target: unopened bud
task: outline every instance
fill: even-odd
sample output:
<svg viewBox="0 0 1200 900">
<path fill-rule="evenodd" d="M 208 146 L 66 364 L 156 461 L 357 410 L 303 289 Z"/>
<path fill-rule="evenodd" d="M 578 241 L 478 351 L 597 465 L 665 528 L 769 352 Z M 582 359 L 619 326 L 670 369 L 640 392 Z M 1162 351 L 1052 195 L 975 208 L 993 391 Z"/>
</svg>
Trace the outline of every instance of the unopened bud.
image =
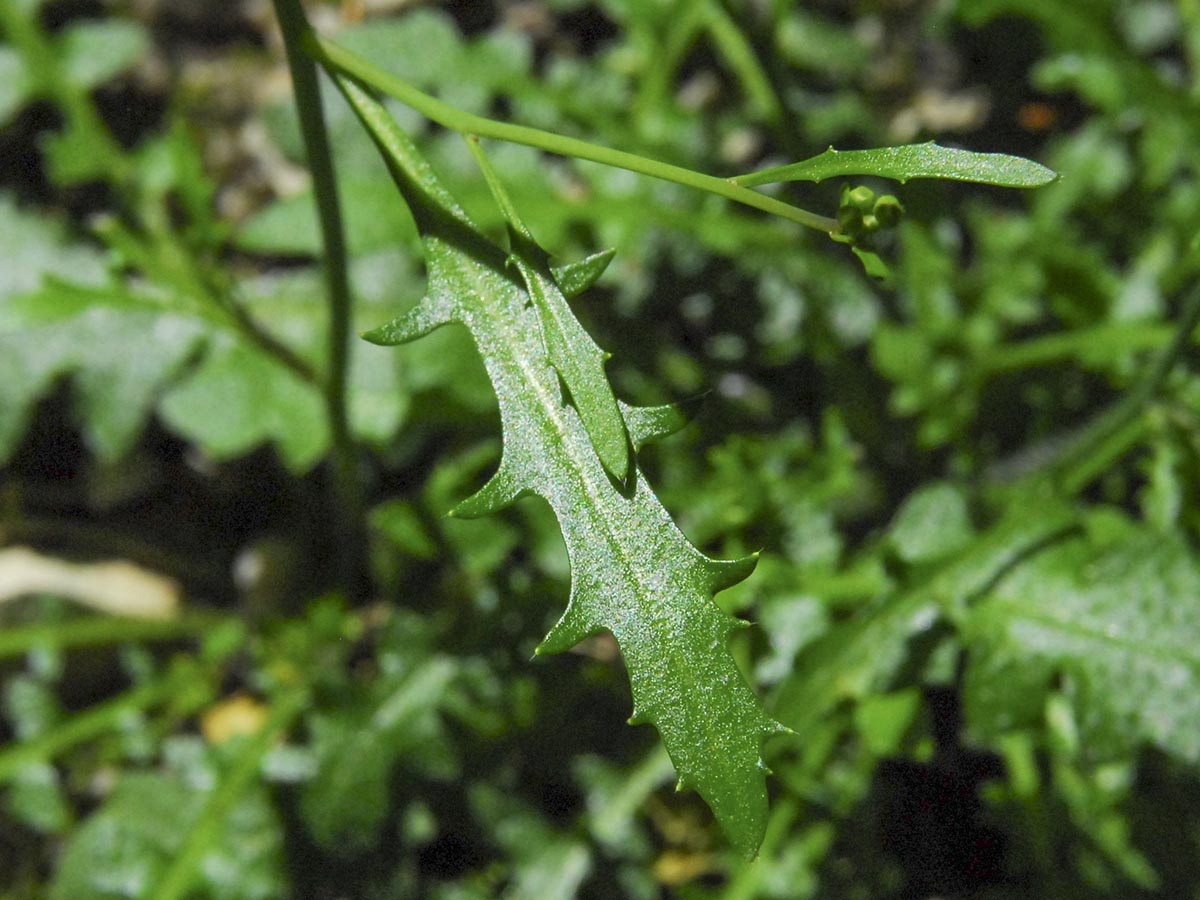
<svg viewBox="0 0 1200 900">
<path fill-rule="evenodd" d="M 843 200 L 843 204 L 849 204 L 864 213 L 871 212 L 875 199 L 875 194 L 870 188 L 863 186 L 859 186 L 849 191 L 845 196 Z"/>
<path fill-rule="evenodd" d="M 893 195 L 881 195 L 875 202 L 872 210 L 874 217 L 883 228 L 892 228 L 900 221 L 905 211 L 899 200 Z"/>
</svg>

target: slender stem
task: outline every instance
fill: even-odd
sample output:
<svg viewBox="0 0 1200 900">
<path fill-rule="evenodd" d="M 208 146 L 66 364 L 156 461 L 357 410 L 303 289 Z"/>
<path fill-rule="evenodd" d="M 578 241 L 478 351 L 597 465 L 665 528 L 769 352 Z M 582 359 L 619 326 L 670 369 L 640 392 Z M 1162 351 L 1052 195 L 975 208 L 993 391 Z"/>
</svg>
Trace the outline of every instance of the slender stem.
<svg viewBox="0 0 1200 900">
<path fill-rule="evenodd" d="M 0 630 L 0 660 L 20 656 L 38 647 L 51 647 L 63 649 L 157 640 L 171 640 L 201 635 L 225 620 L 221 615 L 193 613 L 176 619 L 166 620 L 145 620 L 98 616 L 71 620 L 63 623 L 34 625 Z"/>
<path fill-rule="evenodd" d="M 351 305 L 346 245 L 316 66 L 304 50 L 305 36 L 312 31 L 298 0 L 272 0 L 285 45 L 298 113 L 314 190 L 324 252 L 324 270 L 330 307 L 328 356 L 329 362 L 324 388 L 332 438 L 337 539 L 340 575 L 346 589 L 355 589 L 360 574 L 362 503 L 355 449 L 348 422 L 347 399 Z"/>
<path fill-rule="evenodd" d="M 645 36 L 653 45 L 645 50 L 651 54 L 650 64 L 639 80 L 636 97 L 633 102 L 633 110 L 639 117 L 654 114 L 659 110 L 668 106 L 673 74 L 683 57 L 694 44 L 704 26 L 704 6 L 700 3 L 688 3 L 682 5 L 678 14 L 671 22 L 665 34 L 659 35 L 648 31 Z"/>
<path fill-rule="evenodd" d="M 706 25 L 713 40 L 740 81 L 749 101 L 757 108 L 757 112 L 773 125 L 783 120 L 784 112 L 782 103 L 776 95 L 773 84 L 760 63 L 755 51 L 727 9 L 717 0 L 703 0 Z"/>
<path fill-rule="evenodd" d="M 455 131 L 529 146 L 548 152 L 587 160 L 636 172 L 715 194 L 827 233 L 838 229 L 837 221 L 740 186 L 728 180 L 626 152 L 589 143 L 585 141 L 525 126 L 496 121 L 461 110 L 420 91 L 413 86 L 334 43 L 308 30 L 305 36 L 305 46 L 318 61 L 401 101 L 434 122 Z"/>
<path fill-rule="evenodd" d="M 220 303 L 220 307 L 227 313 L 229 320 L 241 335 L 281 363 L 300 379 L 308 384 L 320 387 L 327 387 L 310 364 L 258 323 L 241 303 L 234 298 L 229 298 L 228 302 Z"/>
<path fill-rule="evenodd" d="M 1052 467 L 1051 475 L 1062 488 L 1072 493 L 1083 488 L 1099 471 L 1090 460 L 1102 450 L 1109 459 L 1113 459 L 1114 446 L 1128 448 L 1144 431 L 1136 426 L 1136 421 L 1146 407 L 1157 395 L 1176 364 L 1190 344 L 1192 335 L 1200 321 L 1200 286 L 1196 286 L 1184 300 L 1180 319 L 1170 343 L 1165 347 L 1141 381 L 1109 410 L 1084 429 Z"/>
<path fill-rule="evenodd" d="M 1124 323 L 1107 324 L 1085 329 L 1053 334 L 995 348 L 982 355 L 978 363 L 979 376 L 985 376 L 1023 369 L 1090 354 L 1094 357 L 1110 358 L 1123 351 L 1159 347 L 1169 342 L 1175 330 L 1168 324 Z"/>
<path fill-rule="evenodd" d="M 12 781 L 23 768 L 32 764 L 49 761 L 78 745 L 120 727 L 122 721 L 130 715 L 144 710 L 180 693 L 177 672 L 169 672 L 157 679 L 128 691 L 124 694 L 75 714 L 53 729 L 32 739 L 0 751 L 0 785 Z"/>
<path fill-rule="evenodd" d="M 1116 427 L 1099 435 L 1089 447 L 1088 455 L 1077 458 L 1071 466 L 1062 470 L 1059 481 L 1062 492 L 1072 497 L 1110 469 L 1112 465 L 1145 440 L 1151 430 L 1148 417 L 1140 416 L 1119 423 Z"/>
<path fill-rule="evenodd" d="M 190 894 L 204 857 L 221 837 L 230 814 L 243 797 L 260 770 L 263 758 L 307 705 L 308 696 L 304 689 L 297 688 L 275 703 L 266 722 L 258 733 L 248 739 L 223 779 L 209 796 L 197 819 L 191 826 L 186 840 L 152 891 L 147 894 L 153 900 L 181 900 Z"/>
</svg>

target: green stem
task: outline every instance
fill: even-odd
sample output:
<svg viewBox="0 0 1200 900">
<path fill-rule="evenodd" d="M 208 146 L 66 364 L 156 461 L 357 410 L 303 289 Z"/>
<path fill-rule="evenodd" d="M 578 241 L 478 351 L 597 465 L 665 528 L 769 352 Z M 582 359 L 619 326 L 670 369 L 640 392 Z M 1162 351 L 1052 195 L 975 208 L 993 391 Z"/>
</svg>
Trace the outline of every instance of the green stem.
<svg viewBox="0 0 1200 900">
<path fill-rule="evenodd" d="M 1087 455 L 1080 458 L 1059 476 L 1060 489 L 1068 496 L 1073 496 L 1112 467 L 1115 463 L 1131 450 L 1144 441 L 1151 430 L 1146 416 L 1139 416 L 1119 424 L 1116 428 L 1100 435 L 1090 447 Z"/>
<path fill-rule="evenodd" d="M 1169 341 L 1173 333 L 1171 325 L 1140 323 L 1112 323 L 1090 328 L 1049 335 L 999 347 L 982 355 L 977 365 L 980 377 L 1043 365 L 1060 360 L 1092 356 L 1109 358 L 1123 351 L 1160 347 Z"/>
<path fill-rule="evenodd" d="M 362 503 L 355 449 L 348 422 L 347 399 L 351 306 L 346 243 L 315 63 L 305 52 L 306 38 L 312 31 L 298 0 L 272 0 L 285 45 L 308 163 L 311 173 L 324 251 L 324 270 L 330 307 L 328 366 L 324 391 L 332 438 L 337 540 L 341 581 L 348 590 L 356 586 L 360 575 Z"/>
<path fill-rule="evenodd" d="M 170 672 L 156 680 L 133 689 L 120 696 L 76 714 L 52 730 L 35 738 L 0 751 L 0 785 L 12 781 L 24 767 L 34 764 L 47 762 L 78 745 L 120 727 L 122 721 L 130 715 L 146 709 L 179 694 L 179 672 Z"/>
<path fill-rule="evenodd" d="M 1063 489 L 1073 493 L 1081 489 L 1104 469 L 1097 466 L 1093 457 L 1102 456 L 1110 461 L 1118 457 L 1113 454 L 1120 448 L 1128 449 L 1145 432 L 1138 421 L 1147 406 L 1158 394 L 1176 364 L 1190 345 L 1192 335 L 1200 321 L 1200 286 L 1196 286 L 1184 300 L 1180 319 L 1170 343 L 1163 350 L 1141 381 L 1109 410 L 1102 414 L 1073 441 L 1050 469 L 1050 475 Z"/>
<path fill-rule="evenodd" d="M 671 22 L 665 35 L 646 31 L 642 39 L 651 46 L 641 48 L 651 56 L 650 63 L 640 79 L 634 104 L 634 110 L 639 118 L 651 116 L 669 105 L 673 74 L 684 56 L 694 44 L 704 25 L 702 4 L 689 3 L 683 5 L 678 16 Z"/>
<path fill-rule="evenodd" d="M 839 228 L 837 221 L 740 186 L 731 181 L 630 153 L 589 143 L 585 141 L 525 126 L 492 120 L 456 108 L 420 91 L 413 86 L 310 30 L 304 36 L 304 45 L 318 61 L 399 100 L 433 121 L 454 131 L 525 145 L 551 153 L 583 159 L 647 175 L 704 191 L 781 217 L 805 226 L 829 233 Z"/>
<path fill-rule="evenodd" d="M 770 79 L 760 63 L 754 49 L 728 11 L 719 0 L 703 0 L 706 25 L 714 42 L 740 81 L 748 99 L 755 108 L 757 113 L 770 123 L 777 124 L 783 119 L 784 111 Z"/>
<path fill-rule="evenodd" d="M 43 624 L 0 630 L 0 660 L 19 656 L 41 647 L 68 649 L 90 646 L 100 646 L 130 642 L 172 640 L 202 635 L 224 621 L 224 617 L 212 614 L 193 613 L 176 619 L 166 620 L 145 620 L 95 616 L 53 624 Z"/>
<path fill-rule="evenodd" d="M 322 388 L 322 380 L 307 361 L 261 326 L 237 299 L 230 297 L 228 301 L 219 303 L 220 308 L 224 310 L 233 326 L 241 336 L 247 339 L 268 355 L 273 357 L 304 382 Z M 335 449 L 337 445 L 335 429 Z M 334 418 L 331 410 L 330 419 Z"/>
<path fill-rule="evenodd" d="M 307 690 L 297 688 L 275 703 L 267 720 L 259 732 L 247 740 L 225 777 L 209 796 L 197 819 L 192 825 L 184 845 L 175 856 L 154 889 L 146 895 L 153 900 L 182 900 L 191 893 L 200 867 L 206 855 L 220 838 L 229 816 L 259 773 L 263 758 L 308 704 Z"/>
</svg>

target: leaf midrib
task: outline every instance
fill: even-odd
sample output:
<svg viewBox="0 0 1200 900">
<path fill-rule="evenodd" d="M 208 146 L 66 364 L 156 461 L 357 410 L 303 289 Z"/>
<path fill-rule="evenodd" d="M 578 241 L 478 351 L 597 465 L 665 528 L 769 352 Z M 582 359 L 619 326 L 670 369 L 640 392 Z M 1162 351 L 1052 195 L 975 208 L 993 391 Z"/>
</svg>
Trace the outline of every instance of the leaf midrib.
<svg viewBox="0 0 1200 900">
<path fill-rule="evenodd" d="M 587 476 L 586 467 L 579 455 L 580 451 L 575 442 L 568 439 L 569 430 L 559 411 L 559 405 L 554 398 L 549 396 L 540 376 L 523 356 L 512 352 L 508 343 L 504 342 L 505 356 L 513 362 L 536 394 L 541 410 L 555 428 L 566 459 L 583 488 L 583 492 L 588 501 L 593 521 L 599 524 L 599 530 L 625 574 L 635 586 L 637 595 L 648 609 L 649 616 L 660 636 L 658 642 L 674 663 L 673 667 L 685 682 L 687 691 L 694 696 L 699 692 L 699 686 L 690 667 L 686 665 L 674 642 L 663 633 L 670 631 L 660 609 L 661 604 L 653 602 L 653 593 L 646 584 L 607 517 L 601 514 L 602 507 L 593 483 Z M 475 307 L 483 312 L 496 333 L 503 334 L 506 315 L 487 302 Z M 719 746 L 721 742 L 716 739 L 708 716 L 699 716 L 710 746 Z M 475 292 L 478 297 L 491 296 L 491 290 Z M 636 470 L 632 477 L 638 478 Z"/>
</svg>

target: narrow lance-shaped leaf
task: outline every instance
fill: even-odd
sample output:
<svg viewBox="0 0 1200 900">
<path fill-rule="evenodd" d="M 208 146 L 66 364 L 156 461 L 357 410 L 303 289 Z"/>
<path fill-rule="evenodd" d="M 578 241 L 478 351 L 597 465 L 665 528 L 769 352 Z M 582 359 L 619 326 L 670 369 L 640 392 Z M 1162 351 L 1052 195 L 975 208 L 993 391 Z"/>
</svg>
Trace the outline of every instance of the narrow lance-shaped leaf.
<svg viewBox="0 0 1200 900">
<path fill-rule="evenodd" d="M 802 161 L 739 176 L 731 180 L 742 187 L 789 181 L 820 181 L 835 176 L 875 176 L 904 182 L 920 178 L 957 180 L 1014 188 L 1032 188 L 1046 185 L 1057 179 L 1057 173 L 1039 163 L 1020 157 L 997 153 L 983 153 L 939 146 L 934 142 L 864 150 L 839 151 L 831 147 L 821 154 Z"/>
<path fill-rule="evenodd" d="M 574 316 L 549 265 L 549 256 L 537 244 L 519 216 L 500 179 L 481 149 L 478 139 L 471 135 L 467 140 L 497 203 L 507 219 L 511 251 L 509 260 L 519 271 L 538 312 L 547 357 L 567 388 L 606 470 L 622 484 L 627 479 L 631 460 L 626 429 L 604 370 L 604 363 L 610 357 L 592 339 Z"/>
<path fill-rule="evenodd" d="M 572 581 L 568 609 L 537 650 L 541 654 L 563 651 L 587 636 L 607 629 L 616 637 L 630 673 L 634 710 L 631 722 L 656 724 L 682 784 L 697 790 L 709 804 L 733 845 L 751 855 L 761 840 L 767 813 L 764 767 L 759 753 L 763 737 L 785 729 L 765 714 L 727 650 L 728 635 L 742 623 L 717 607 L 712 594 L 746 578 L 756 559 L 714 560 L 701 553 L 683 537 L 634 464 L 627 484 L 618 485 L 608 476 L 577 408 L 564 400 L 556 371 L 547 361 L 538 310 L 531 302 L 526 283 L 507 266 L 507 253 L 484 238 L 469 222 L 387 112 L 353 81 L 338 79 L 341 88 L 379 146 L 422 234 L 429 272 L 429 295 L 411 313 L 365 337 L 380 343 L 399 343 L 451 321 L 465 325 L 473 336 L 497 395 L 503 428 L 503 451 L 499 469 L 486 486 L 454 511 L 461 516 L 490 512 L 525 494 L 536 494 L 550 503 L 562 529 L 571 565 Z M 636 445 L 677 425 L 676 417 L 660 412 L 626 414 L 631 441 Z"/>
</svg>

